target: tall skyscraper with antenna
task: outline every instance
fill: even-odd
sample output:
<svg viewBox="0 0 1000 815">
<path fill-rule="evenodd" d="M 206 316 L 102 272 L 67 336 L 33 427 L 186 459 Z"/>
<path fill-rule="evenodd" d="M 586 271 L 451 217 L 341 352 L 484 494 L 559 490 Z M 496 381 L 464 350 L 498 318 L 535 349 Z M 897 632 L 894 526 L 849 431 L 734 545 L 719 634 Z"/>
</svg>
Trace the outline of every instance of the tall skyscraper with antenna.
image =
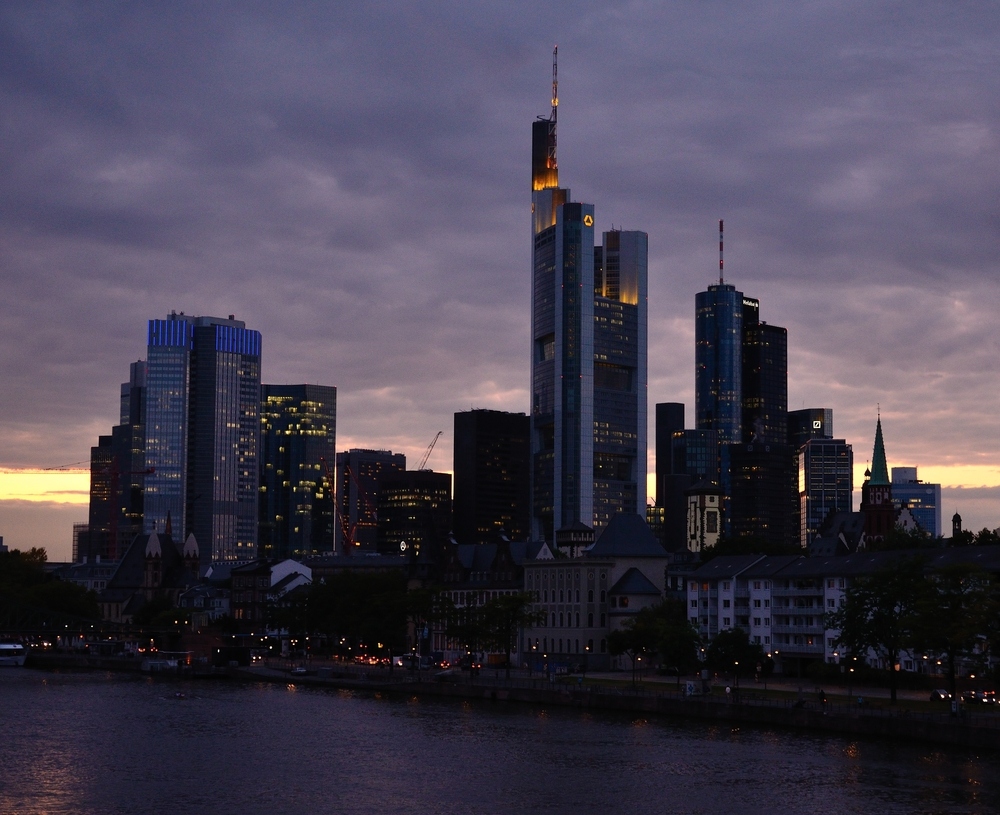
<svg viewBox="0 0 1000 815">
<path fill-rule="evenodd" d="M 727 536 L 762 538 L 785 543 L 799 538 L 793 522 L 796 503 L 792 451 L 787 442 L 787 330 L 759 321 L 759 302 L 724 281 L 723 221 L 719 221 L 719 281 L 696 295 L 696 353 L 695 398 L 696 428 L 701 431 L 714 431 L 718 434 L 720 486 L 724 497 L 724 528 Z"/>
<path fill-rule="evenodd" d="M 553 52 L 552 110 L 548 118 L 540 117 L 532 125 L 532 312 L 531 385 L 532 535 L 552 541 L 557 530 L 583 524 L 600 531 L 617 512 L 641 513 L 645 506 L 646 457 L 647 233 L 615 230 L 603 234 L 603 245 L 595 245 L 595 206 L 571 201 L 570 191 L 559 185 L 556 140 L 558 101 L 557 50 Z"/>
</svg>

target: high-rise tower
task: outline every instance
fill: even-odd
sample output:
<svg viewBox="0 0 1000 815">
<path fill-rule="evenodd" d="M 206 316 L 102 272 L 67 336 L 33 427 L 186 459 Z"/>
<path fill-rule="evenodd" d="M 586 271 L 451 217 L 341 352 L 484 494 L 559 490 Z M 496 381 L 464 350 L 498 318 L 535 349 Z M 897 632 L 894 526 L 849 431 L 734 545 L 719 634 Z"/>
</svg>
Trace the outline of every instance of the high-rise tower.
<svg viewBox="0 0 1000 815">
<path fill-rule="evenodd" d="M 336 387 L 320 385 L 265 385 L 262 389 L 259 543 L 261 556 L 281 558 L 332 553 L 334 549 L 335 502 L 326 479 L 326 463 L 334 463 L 336 452 Z"/>
<path fill-rule="evenodd" d="M 580 523 L 602 529 L 614 514 L 643 512 L 645 507 L 647 234 L 640 232 L 606 231 L 603 246 L 595 246 L 594 205 L 570 202 L 570 191 L 559 186 L 556 150 L 557 76 L 554 58 L 551 115 L 532 123 L 532 402 L 531 407 L 532 535 L 552 541 L 556 530 Z"/>
<path fill-rule="evenodd" d="M 261 335 L 234 318 L 196 317 L 173 313 L 164 320 L 150 320 L 148 328 L 147 387 L 144 423 L 146 437 L 145 462 L 150 472 L 145 478 L 144 532 L 163 532 L 169 516 L 174 530 L 194 534 L 202 552 L 211 553 L 211 561 L 249 560 L 256 556 L 257 542 Z"/>
</svg>

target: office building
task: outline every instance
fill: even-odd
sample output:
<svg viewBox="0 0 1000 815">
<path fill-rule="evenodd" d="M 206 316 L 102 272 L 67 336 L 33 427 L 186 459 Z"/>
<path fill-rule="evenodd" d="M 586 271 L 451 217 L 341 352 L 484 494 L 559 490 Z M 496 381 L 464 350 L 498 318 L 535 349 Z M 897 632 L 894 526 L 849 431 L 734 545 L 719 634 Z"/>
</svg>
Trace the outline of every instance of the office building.
<svg viewBox="0 0 1000 815">
<path fill-rule="evenodd" d="M 715 432 L 718 437 L 718 483 L 722 490 L 723 532 L 726 536 L 763 539 L 771 543 L 783 544 L 798 540 L 797 501 L 794 453 L 788 443 L 787 394 L 787 329 L 761 322 L 759 303 L 725 282 L 722 275 L 722 225 L 720 221 L 720 281 L 696 295 L 696 374 L 695 379 L 696 429 Z"/>
<path fill-rule="evenodd" d="M 406 459 L 404 454 L 383 450 L 353 448 L 337 454 L 336 461 L 337 496 L 338 516 L 335 533 L 337 537 L 337 553 L 348 555 L 355 552 L 375 552 L 377 543 L 377 508 L 383 478 L 406 471 Z"/>
<path fill-rule="evenodd" d="M 798 475 L 797 485 L 798 499 L 797 519 L 800 544 L 807 549 L 818 536 L 827 519 L 838 513 L 850 514 L 852 510 L 853 488 L 853 449 L 844 439 L 833 439 L 833 410 L 825 407 L 788 411 L 788 442 L 794 452 Z"/>
<path fill-rule="evenodd" d="M 800 449 L 808 440 L 816 438 L 827 439 L 833 439 L 833 410 L 826 408 L 812 408 L 790 411 L 788 413 L 788 443 L 796 450 Z"/>
<path fill-rule="evenodd" d="M 454 535 L 459 543 L 481 543 L 494 542 L 501 531 L 511 540 L 524 541 L 530 538 L 530 423 L 527 414 L 478 409 L 454 414 Z"/>
<path fill-rule="evenodd" d="M 646 428 L 647 235 L 641 232 L 605 231 L 600 247 L 595 242 L 595 206 L 571 201 L 569 190 L 559 186 L 556 146 L 557 92 L 554 84 L 551 116 L 534 122 L 532 130 L 532 382 L 531 426 L 532 534 L 553 542 L 557 530 L 581 523 L 600 531 L 615 514 L 645 512 Z"/>
<path fill-rule="evenodd" d="M 742 441 L 747 443 L 758 442 L 787 444 L 787 329 L 758 321 L 759 302 L 752 298 L 743 298 L 742 385 Z"/>
<path fill-rule="evenodd" d="M 259 464 L 261 335 L 230 315 L 228 319 L 171 313 L 166 319 L 148 321 L 146 403 L 144 420 L 146 469 L 151 471 L 145 476 L 144 533 L 164 532 L 169 517 L 174 529 L 183 530 L 182 538 L 193 532 L 205 560 L 214 562 L 251 560 L 257 555 L 257 535 Z"/>
<path fill-rule="evenodd" d="M 851 513 L 853 489 L 853 454 L 851 445 L 840 439 L 815 437 L 807 439 L 798 449 L 799 538 L 804 549 L 810 546 L 828 517 L 836 513 Z"/>
<path fill-rule="evenodd" d="M 917 467 L 892 467 L 891 471 L 892 499 L 897 508 L 908 507 L 921 530 L 932 537 L 942 537 L 941 502 L 941 484 L 925 483 L 917 478 Z"/>
<path fill-rule="evenodd" d="M 261 449 L 259 537 L 259 550 L 262 557 L 283 559 L 333 553 L 334 549 L 335 502 L 332 482 L 336 451 L 336 387 L 303 384 L 299 385 L 263 385 L 261 397 Z"/>
<path fill-rule="evenodd" d="M 731 285 L 721 282 L 717 285 L 710 285 L 707 290 L 696 295 L 696 356 L 695 401 L 696 429 L 717 431 L 720 445 L 742 442 L 742 390 L 743 295 Z"/>
<path fill-rule="evenodd" d="M 100 436 L 98 446 L 91 449 L 91 472 L 88 529 L 79 536 L 76 558 L 93 562 L 99 557 L 107 561 L 118 561 L 134 537 L 142 531 L 144 479 L 146 472 L 144 456 L 145 442 L 143 423 L 146 365 L 143 360 L 130 365 L 130 380 L 120 386 L 120 420 L 109 436 Z"/>
<path fill-rule="evenodd" d="M 396 554 L 416 558 L 422 554 L 439 563 L 444 547 L 451 537 L 452 511 L 451 489 L 452 483 L 451 474 L 425 470 L 415 470 L 387 475 L 381 479 L 377 505 L 377 547 L 379 554 L 388 555 Z"/>
<path fill-rule="evenodd" d="M 655 408 L 655 471 L 656 475 L 655 494 L 655 502 L 657 506 L 663 506 L 665 498 L 662 483 L 664 477 L 673 473 L 672 445 L 674 434 L 684 431 L 685 415 L 685 407 L 683 403 L 656 403 Z"/>
</svg>

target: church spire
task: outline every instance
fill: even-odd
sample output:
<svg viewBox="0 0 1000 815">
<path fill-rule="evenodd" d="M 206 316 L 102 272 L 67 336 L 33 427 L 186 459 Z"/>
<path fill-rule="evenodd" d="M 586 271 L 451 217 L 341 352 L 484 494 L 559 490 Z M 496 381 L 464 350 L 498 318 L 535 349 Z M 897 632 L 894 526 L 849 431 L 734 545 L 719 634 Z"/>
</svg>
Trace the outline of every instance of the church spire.
<svg viewBox="0 0 1000 815">
<path fill-rule="evenodd" d="M 890 483 L 885 451 L 881 424 L 879 415 L 877 419 L 876 433 L 872 460 L 870 482 L 873 485 L 889 485 Z"/>
</svg>

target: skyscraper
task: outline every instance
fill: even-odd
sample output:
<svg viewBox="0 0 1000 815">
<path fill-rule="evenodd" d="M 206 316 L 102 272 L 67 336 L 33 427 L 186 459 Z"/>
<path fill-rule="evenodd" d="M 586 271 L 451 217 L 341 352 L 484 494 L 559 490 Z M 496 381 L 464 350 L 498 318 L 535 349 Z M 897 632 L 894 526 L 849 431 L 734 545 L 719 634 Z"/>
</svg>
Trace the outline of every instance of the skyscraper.
<svg viewBox="0 0 1000 815">
<path fill-rule="evenodd" d="M 386 450 L 378 450 L 353 448 L 336 455 L 338 520 L 336 525 L 337 551 L 341 554 L 351 554 L 352 550 L 372 552 L 376 550 L 377 537 L 378 503 L 383 478 L 406 471 L 406 455 Z"/>
<path fill-rule="evenodd" d="M 759 300 L 747 297 L 722 278 L 722 224 L 720 220 L 720 281 L 696 295 L 696 357 L 695 400 L 697 429 L 717 432 L 719 444 L 719 481 L 723 495 L 723 528 L 727 536 L 761 538 L 778 544 L 798 541 L 795 460 L 787 438 L 787 330 L 759 321 Z"/>
<path fill-rule="evenodd" d="M 415 557 L 423 553 L 436 562 L 451 533 L 452 513 L 452 479 L 450 474 L 422 469 L 387 475 L 382 479 L 377 506 L 377 548 L 381 555 L 403 555 Z"/>
<path fill-rule="evenodd" d="M 717 431 L 721 445 L 742 441 L 742 390 L 743 295 L 733 286 L 721 282 L 696 295 L 696 356 L 695 401 L 696 429 Z"/>
<path fill-rule="evenodd" d="M 336 387 L 303 384 L 299 385 L 263 385 L 261 397 L 261 457 L 259 536 L 260 552 L 263 556 L 281 558 L 332 553 L 334 547 L 335 504 L 330 485 L 326 484 L 326 464 L 332 469 L 336 452 Z"/>
<path fill-rule="evenodd" d="M 213 562 L 248 560 L 257 556 L 258 483 L 261 335 L 230 315 L 229 319 L 172 314 L 166 319 L 148 321 L 146 414 L 144 418 L 146 467 L 152 471 L 145 478 L 144 532 L 163 531 L 169 516 L 174 530 L 194 534 L 200 548 Z"/>
<path fill-rule="evenodd" d="M 533 243 L 531 456 L 532 460 L 532 532 L 535 537 L 553 541 L 555 531 L 579 522 L 601 530 L 617 512 L 640 513 L 645 507 L 647 234 L 640 232 L 606 231 L 603 246 L 595 246 L 593 205 L 570 202 L 570 191 L 559 186 L 556 152 L 556 116 L 558 100 L 554 66 L 551 116 L 532 123 L 532 227 Z"/>
<path fill-rule="evenodd" d="M 480 409 L 456 413 L 454 419 L 454 533 L 458 543 L 484 543 L 492 540 L 501 528 L 510 540 L 527 540 L 530 534 L 529 419 L 525 414 Z"/>
<path fill-rule="evenodd" d="M 850 513 L 852 509 L 853 487 L 853 454 L 851 445 L 842 439 L 833 439 L 833 410 L 826 408 L 792 410 L 788 414 L 788 441 L 795 453 L 797 462 L 799 505 L 798 514 L 799 540 L 804 549 L 809 547 L 828 517 L 835 513 Z"/>
</svg>

